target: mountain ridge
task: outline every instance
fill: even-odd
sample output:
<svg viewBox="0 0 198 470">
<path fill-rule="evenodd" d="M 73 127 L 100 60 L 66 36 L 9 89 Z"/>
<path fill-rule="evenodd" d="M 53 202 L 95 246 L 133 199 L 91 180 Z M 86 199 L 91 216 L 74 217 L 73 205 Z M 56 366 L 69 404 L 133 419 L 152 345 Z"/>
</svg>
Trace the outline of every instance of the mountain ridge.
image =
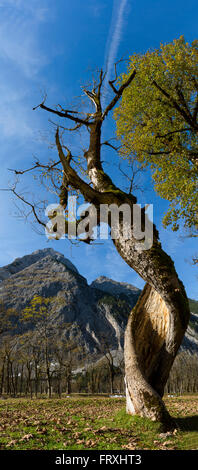
<svg viewBox="0 0 198 470">
<path fill-rule="evenodd" d="M 81 275 L 71 261 L 66 258 L 60 253 L 50 248 L 42 250 L 38 250 L 29 255 L 17 259 L 8 265 L 0 268 L 0 299 L 5 309 L 12 308 L 19 312 L 29 305 L 32 299 L 36 295 L 53 298 L 58 301 L 49 307 L 53 324 L 57 325 L 57 329 L 62 325 L 62 336 L 67 340 L 75 339 L 79 343 L 83 345 L 89 354 L 94 355 L 100 354 L 100 346 L 102 338 L 108 339 L 110 349 L 123 351 L 124 333 L 128 316 L 130 311 L 136 303 L 141 291 L 136 287 L 125 282 L 118 282 L 104 276 L 100 276 L 88 285 L 86 278 Z M 192 313 L 188 329 L 181 347 L 191 352 L 198 352 L 198 314 Z"/>
<path fill-rule="evenodd" d="M 21 271 L 32 264 L 33 264 L 39 260 L 42 259 L 48 255 L 49 255 L 54 258 L 67 263 L 68 269 L 70 269 L 78 273 L 78 271 L 71 261 L 64 257 L 64 255 L 59 252 L 56 251 L 52 248 L 46 248 L 42 250 L 37 250 L 32 253 L 28 255 L 24 255 L 23 257 L 19 257 L 17 258 L 12 262 L 7 265 L 0 267 L 0 279 L 1 281 L 6 279 L 12 275 L 17 273 Z"/>
</svg>

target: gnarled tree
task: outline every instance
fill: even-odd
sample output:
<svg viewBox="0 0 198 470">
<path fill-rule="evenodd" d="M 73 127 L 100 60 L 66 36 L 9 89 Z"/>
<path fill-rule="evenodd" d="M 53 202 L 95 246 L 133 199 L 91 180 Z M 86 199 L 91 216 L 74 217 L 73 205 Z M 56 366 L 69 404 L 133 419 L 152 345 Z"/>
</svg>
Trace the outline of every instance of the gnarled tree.
<svg viewBox="0 0 198 470">
<path fill-rule="evenodd" d="M 175 270 L 173 261 L 162 249 L 156 227 L 153 224 L 153 244 L 150 249 L 145 250 L 141 241 L 137 242 L 133 234 L 128 240 L 123 235 L 122 226 L 118 237 L 113 240 L 115 247 L 124 261 L 142 277 L 146 282 L 145 286 L 137 304 L 129 316 L 125 337 L 125 367 L 127 398 L 127 409 L 129 413 L 133 413 L 159 421 L 169 427 L 173 426 L 172 420 L 162 400 L 164 389 L 170 370 L 186 329 L 189 318 L 189 307 L 184 287 Z M 101 204 L 115 204 L 119 207 L 123 204 L 128 204 L 133 213 L 133 207 L 137 202 L 136 197 L 123 191 L 116 186 L 103 168 L 101 157 L 101 149 L 103 144 L 101 140 L 101 131 L 104 121 L 119 101 L 124 91 L 136 79 L 136 72 L 134 69 L 118 89 L 115 85 L 115 80 L 109 82 L 113 96 L 108 105 L 102 106 L 102 89 L 106 75 L 101 70 L 98 81 L 91 91 L 84 89 L 85 94 L 94 106 L 93 112 L 82 114 L 78 112 L 60 107 L 54 108 L 49 107 L 43 102 L 37 107 L 64 120 L 74 122 L 73 131 L 83 127 L 88 131 L 89 144 L 83 155 L 86 166 L 86 175 L 83 177 L 70 150 L 64 145 L 64 125 L 57 125 L 55 139 L 59 160 L 52 164 L 46 165 L 36 162 L 36 168 L 44 167 L 48 173 L 58 167 L 62 167 L 62 180 L 60 186 L 60 203 L 67 209 L 68 194 L 70 190 L 80 192 L 85 201 L 94 205 L 97 210 L 97 225 L 101 222 L 99 209 Z M 41 224 L 46 225 L 39 217 L 33 204 L 28 203 L 37 219 Z M 144 226 L 145 218 L 145 212 L 142 208 L 142 226 Z M 91 243 L 91 236 L 84 241 Z M 133 230 L 133 217 L 130 224 Z M 109 224 L 111 227 L 111 221 L 109 216 Z M 110 141 L 105 143 L 111 146 Z M 26 202 L 22 196 L 22 201 Z M 67 220 L 65 224 L 67 229 Z"/>
</svg>

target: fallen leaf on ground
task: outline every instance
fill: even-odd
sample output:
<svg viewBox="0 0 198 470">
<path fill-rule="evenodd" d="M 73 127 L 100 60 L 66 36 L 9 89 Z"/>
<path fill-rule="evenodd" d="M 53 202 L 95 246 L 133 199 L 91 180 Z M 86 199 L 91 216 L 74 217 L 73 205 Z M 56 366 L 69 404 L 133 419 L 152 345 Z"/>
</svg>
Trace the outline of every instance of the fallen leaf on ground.
<svg viewBox="0 0 198 470">
<path fill-rule="evenodd" d="M 13 440 L 9 442 L 6 446 L 7 447 L 9 447 L 16 444 L 17 442 L 17 440 Z"/>
<path fill-rule="evenodd" d="M 25 441 L 30 439 L 34 437 L 32 434 L 27 434 L 23 436 L 20 440 L 21 441 Z"/>
</svg>

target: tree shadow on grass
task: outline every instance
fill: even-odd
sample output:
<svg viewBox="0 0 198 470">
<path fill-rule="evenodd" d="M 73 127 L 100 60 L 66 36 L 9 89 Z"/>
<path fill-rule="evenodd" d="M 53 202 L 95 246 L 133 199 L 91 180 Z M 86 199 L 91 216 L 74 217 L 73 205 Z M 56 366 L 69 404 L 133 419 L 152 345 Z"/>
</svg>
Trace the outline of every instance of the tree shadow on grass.
<svg viewBox="0 0 198 470">
<path fill-rule="evenodd" d="M 194 432 L 197 431 L 198 433 L 198 415 L 195 415 L 191 416 L 179 418 L 176 418 L 175 421 L 178 427 L 181 431 L 186 431 L 190 432 L 190 431 Z"/>
</svg>

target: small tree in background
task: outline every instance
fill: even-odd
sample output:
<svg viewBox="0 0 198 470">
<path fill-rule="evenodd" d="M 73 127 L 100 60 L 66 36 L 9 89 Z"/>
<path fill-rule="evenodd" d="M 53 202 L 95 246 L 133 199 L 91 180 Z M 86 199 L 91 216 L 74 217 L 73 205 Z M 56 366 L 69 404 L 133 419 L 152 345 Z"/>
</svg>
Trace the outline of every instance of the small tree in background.
<svg viewBox="0 0 198 470">
<path fill-rule="evenodd" d="M 50 399 L 52 395 L 52 378 L 54 371 L 52 364 L 54 357 L 52 346 L 55 331 L 50 320 L 52 313 L 50 312 L 49 305 L 53 300 L 52 298 L 44 298 L 40 296 L 35 295 L 28 306 L 23 310 L 21 317 L 21 321 L 31 323 L 34 328 L 34 334 L 38 337 L 38 341 L 42 343 L 43 364 L 47 379 L 48 389 L 48 395 Z M 33 356 L 32 361 L 33 363 Z"/>
</svg>

